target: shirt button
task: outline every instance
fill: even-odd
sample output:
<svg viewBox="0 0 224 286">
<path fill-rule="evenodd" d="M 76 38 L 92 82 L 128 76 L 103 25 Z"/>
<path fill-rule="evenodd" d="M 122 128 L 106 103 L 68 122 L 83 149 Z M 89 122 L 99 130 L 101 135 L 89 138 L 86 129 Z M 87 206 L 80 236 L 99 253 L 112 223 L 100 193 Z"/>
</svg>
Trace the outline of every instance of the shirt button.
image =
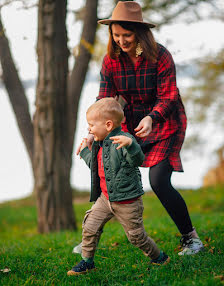
<svg viewBox="0 0 224 286">
<path fill-rule="evenodd" d="M 103 156 L 106 158 L 109 156 L 106 154 Z"/>
</svg>

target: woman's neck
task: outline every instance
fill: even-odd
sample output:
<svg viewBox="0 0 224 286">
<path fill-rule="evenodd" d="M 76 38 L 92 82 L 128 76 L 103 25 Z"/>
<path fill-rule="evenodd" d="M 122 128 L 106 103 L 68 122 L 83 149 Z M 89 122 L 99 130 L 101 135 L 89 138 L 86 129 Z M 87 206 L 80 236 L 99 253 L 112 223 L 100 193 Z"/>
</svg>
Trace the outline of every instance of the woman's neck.
<svg viewBox="0 0 224 286">
<path fill-rule="evenodd" d="M 138 60 L 138 56 L 137 58 L 136 56 L 132 54 L 128 54 L 129 57 L 134 65 L 135 65 Z"/>
</svg>

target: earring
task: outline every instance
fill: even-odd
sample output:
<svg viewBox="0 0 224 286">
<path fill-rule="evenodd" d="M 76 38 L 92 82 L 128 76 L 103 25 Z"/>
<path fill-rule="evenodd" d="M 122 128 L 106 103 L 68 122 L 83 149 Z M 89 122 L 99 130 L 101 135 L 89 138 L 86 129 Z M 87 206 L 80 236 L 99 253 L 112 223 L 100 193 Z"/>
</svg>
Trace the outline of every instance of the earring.
<svg viewBox="0 0 224 286">
<path fill-rule="evenodd" d="M 120 55 L 121 50 L 119 46 L 116 46 L 114 53 L 116 57 L 119 57 Z"/>
<path fill-rule="evenodd" d="M 139 42 L 136 46 L 136 57 L 140 56 L 142 54 L 143 50 Z"/>
</svg>

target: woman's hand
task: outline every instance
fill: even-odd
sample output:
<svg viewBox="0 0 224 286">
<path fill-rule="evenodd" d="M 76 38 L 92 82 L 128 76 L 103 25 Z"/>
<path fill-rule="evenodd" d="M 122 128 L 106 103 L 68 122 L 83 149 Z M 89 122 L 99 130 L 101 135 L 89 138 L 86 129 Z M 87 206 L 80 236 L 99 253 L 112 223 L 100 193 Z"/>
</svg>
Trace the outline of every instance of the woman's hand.
<svg viewBox="0 0 224 286">
<path fill-rule="evenodd" d="M 121 144 L 116 148 L 117 150 L 123 147 L 128 146 L 132 144 L 132 139 L 129 137 L 121 135 L 117 136 L 110 137 L 110 138 L 113 142 L 111 143 L 116 144 Z"/>
<path fill-rule="evenodd" d="M 83 139 L 81 144 L 79 146 L 76 152 L 76 155 L 79 155 L 80 151 L 81 152 L 87 145 L 90 150 L 92 149 L 92 144 L 94 140 L 94 135 L 92 134 L 88 134 L 87 138 L 85 138 Z"/>
<path fill-rule="evenodd" d="M 152 130 L 152 118 L 149 116 L 147 116 L 143 118 L 138 125 L 134 130 L 135 132 L 136 130 L 136 136 L 139 137 L 143 138 L 144 137 L 148 136 Z"/>
</svg>

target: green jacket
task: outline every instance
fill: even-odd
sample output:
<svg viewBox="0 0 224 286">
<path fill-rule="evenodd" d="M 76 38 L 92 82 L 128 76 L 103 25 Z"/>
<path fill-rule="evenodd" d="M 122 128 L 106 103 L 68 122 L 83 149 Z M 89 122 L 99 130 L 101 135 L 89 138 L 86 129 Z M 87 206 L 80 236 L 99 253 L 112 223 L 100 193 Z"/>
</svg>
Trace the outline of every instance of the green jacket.
<svg viewBox="0 0 224 286">
<path fill-rule="evenodd" d="M 145 193 L 142 188 L 141 175 L 138 167 L 142 164 L 144 159 L 144 155 L 139 145 L 134 137 L 128 133 L 121 131 L 121 127 L 117 127 L 103 140 L 102 144 L 103 150 L 102 152 L 104 169 L 106 181 L 107 189 L 110 201 L 119 201 L 131 199 L 139 196 Z M 89 150 L 88 147 L 84 148 L 79 155 L 84 159 L 86 163 L 91 169 L 91 190 L 90 201 L 96 201 L 101 193 L 100 184 L 100 180 L 98 174 L 98 169 L 97 154 L 100 147 L 98 142 L 94 141 L 92 147 L 92 151 Z M 124 135 L 132 138 L 133 141 L 131 145 L 117 150 L 116 148 L 119 144 L 112 144 L 112 140 L 108 138 L 119 135 Z"/>
</svg>

